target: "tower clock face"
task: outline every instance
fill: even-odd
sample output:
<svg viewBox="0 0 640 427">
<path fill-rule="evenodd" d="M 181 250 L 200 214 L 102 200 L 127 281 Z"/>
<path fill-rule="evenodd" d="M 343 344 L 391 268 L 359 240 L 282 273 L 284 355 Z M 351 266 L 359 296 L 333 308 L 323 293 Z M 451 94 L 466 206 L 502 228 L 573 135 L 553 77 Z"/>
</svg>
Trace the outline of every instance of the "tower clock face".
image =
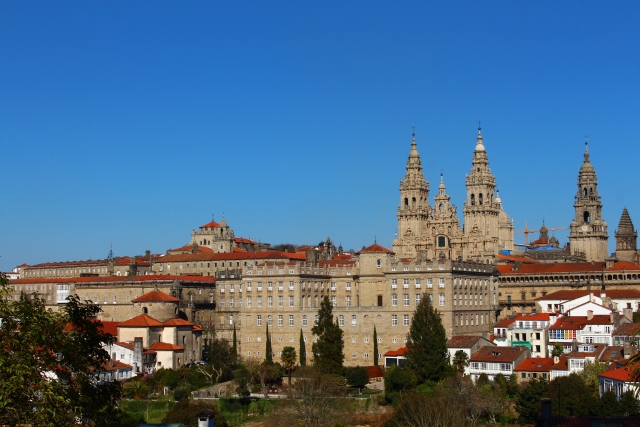
<svg viewBox="0 0 640 427">
<path fill-rule="evenodd" d="M 584 231 L 586 232 L 588 228 L 587 225 L 583 225 L 581 228 L 583 232 Z"/>
</svg>

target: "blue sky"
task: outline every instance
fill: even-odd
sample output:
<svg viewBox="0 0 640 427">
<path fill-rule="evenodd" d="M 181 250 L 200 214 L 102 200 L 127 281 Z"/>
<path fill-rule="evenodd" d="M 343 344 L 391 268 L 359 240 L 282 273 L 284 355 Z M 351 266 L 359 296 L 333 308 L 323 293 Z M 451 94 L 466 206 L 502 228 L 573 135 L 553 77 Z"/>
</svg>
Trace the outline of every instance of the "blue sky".
<svg viewBox="0 0 640 427">
<path fill-rule="evenodd" d="M 453 2 L 24 2 L 0 1 L 0 144 L 3 160 L 1 175 L 4 204 L 0 218 L 0 271 L 22 263 L 104 258 L 112 245 L 117 256 L 161 251 L 187 243 L 192 229 L 224 214 L 237 235 L 272 243 L 315 244 L 329 236 L 347 248 L 359 248 L 374 241 L 390 246 L 397 224 L 398 184 L 404 173 L 413 124 L 426 176 L 434 196 L 441 170 L 461 220 L 465 175 L 470 169 L 478 119 L 482 120 L 484 140 L 506 212 L 515 219 L 516 231 L 528 226 L 566 227 L 574 216 L 573 201 L 586 133 L 609 228 L 611 252 L 614 248 L 613 234 L 625 205 L 635 223 L 640 223 L 640 201 L 637 196 L 640 120 L 640 2 L 616 2 Z M 566 231 L 555 233 L 565 243 Z"/>
</svg>

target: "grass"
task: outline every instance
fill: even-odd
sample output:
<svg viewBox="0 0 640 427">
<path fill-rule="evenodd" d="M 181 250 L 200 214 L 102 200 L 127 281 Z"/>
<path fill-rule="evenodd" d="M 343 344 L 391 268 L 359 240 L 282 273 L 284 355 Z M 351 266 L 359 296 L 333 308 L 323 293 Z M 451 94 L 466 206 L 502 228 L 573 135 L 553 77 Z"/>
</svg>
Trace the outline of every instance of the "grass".
<svg viewBox="0 0 640 427">
<path fill-rule="evenodd" d="M 119 405 L 123 411 L 133 416 L 140 416 L 144 417 L 147 423 L 160 423 L 175 402 L 167 400 L 141 400 L 137 401 L 129 400 L 122 400 Z"/>
</svg>

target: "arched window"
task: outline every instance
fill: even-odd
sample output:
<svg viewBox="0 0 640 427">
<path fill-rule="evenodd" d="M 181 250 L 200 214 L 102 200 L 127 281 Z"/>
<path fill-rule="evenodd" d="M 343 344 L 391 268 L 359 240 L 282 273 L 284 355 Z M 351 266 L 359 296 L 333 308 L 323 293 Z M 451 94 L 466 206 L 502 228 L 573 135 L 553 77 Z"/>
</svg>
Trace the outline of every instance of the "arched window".
<svg viewBox="0 0 640 427">
<path fill-rule="evenodd" d="M 471 205 L 475 205 L 475 194 L 472 193 L 471 196 Z"/>
<path fill-rule="evenodd" d="M 404 204 L 405 208 L 408 208 L 409 205 L 408 198 L 405 198 L 404 200 Z"/>
<path fill-rule="evenodd" d="M 414 196 L 412 199 L 412 208 L 415 208 L 416 206 L 416 199 Z"/>
<path fill-rule="evenodd" d="M 587 188 L 585 188 L 587 187 L 583 188 L 583 195 L 586 196 L 587 196 Z"/>
<path fill-rule="evenodd" d="M 479 193 L 479 205 L 483 205 L 483 194 L 481 193 Z"/>
<path fill-rule="evenodd" d="M 376 262 L 377 268 L 381 268 L 381 259 L 378 259 Z"/>
<path fill-rule="evenodd" d="M 584 222 L 589 223 L 590 223 L 590 213 L 587 211 L 586 210 L 583 214 Z"/>
<path fill-rule="evenodd" d="M 142 312 L 144 314 L 148 314 L 148 310 L 147 307 L 143 307 Z"/>
<path fill-rule="evenodd" d="M 593 188 L 590 188 L 589 190 L 589 194 L 592 195 L 593 193 Z"/>
<path fill-rule="evenodd" d="M 442 248 L 446 246 L 446 240 L 445 236 L 438 236 L 438 247 Z"/>
</svg>

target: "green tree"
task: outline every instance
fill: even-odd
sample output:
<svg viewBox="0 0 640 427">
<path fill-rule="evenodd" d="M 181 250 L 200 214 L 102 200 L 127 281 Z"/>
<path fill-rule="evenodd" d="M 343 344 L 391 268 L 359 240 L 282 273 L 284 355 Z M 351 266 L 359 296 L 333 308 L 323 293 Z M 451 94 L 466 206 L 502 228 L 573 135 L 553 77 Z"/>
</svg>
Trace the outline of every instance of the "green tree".
<svg viewBox="0 0 640 427">
<path fill-rule="evenodd" d="M 593 397 L 599 398 L 599 382 L 598 375 L 604 373 L 607 369 L 607 363 L 596 360 L 593 362 L 586 361 L 583 371 L 579 372 L 579 374 L 582 378 L 586 386 L 590 391 Z"/>
<path fill-rule="evenodd" d="M 632 391 L 627 391 L 620 396 L 619 403 L 620 415 L 627 416 L 632 414 L 636 414 L 640 413 L 640 402 Z"/>
<path fill-rule="evenodd" d="M 283 367 L 288 374 L 288 383 L 291 387 L 291 372 L 295 366 L 297 359 L 296 351 L 293 347 L 287 346 L 283 348 L 281 358 Z"/>
<path fill-rule="evenodd" d="M 233 332 L 232 351 L 232 355 L 234 356 L 234 360 L 237 360 L 238 355 L 237 350 L 237 338 L 235 322 L 234 323 L 233 328 Z"/>
<path fill-rule="evenodd" d="M 385 399 L 390 403 L 396 404 L 402 397 L 402 395 L 415 387 L 417 379 L 415 373 L 411 370 L 405 367 L 394 366 L 391 368 L 386 370 L 384 377 L 385 393 Z"/>
<path fill-rule="evenodd" d="M 268 364 L 272 364 L 273 362 L 273 355 L 272 351 L 271 338 L 269 333 L 268 324 L 266 327 L 266 355 L 265 360 Z"/>
<path fill-rule="evenodd" d="M 375 324 L 374 327 L 373 335 L 374 347 L 373 351 L 374 355 L 374 366 L 378 366 L 379 362 L 378 357 L 379 352 L 378 345 L 377 332 Z"/>
<path fill-rule="evenodd" d="M 344 352 L 343 332 L 340 328 L 336 319 L 334 322 L 332 311 L 332 306 L 327 295 L 322 300 L 318 315 L 318 322 L 312 329 L 313 334 L 318 337 L 317 342 L 312 344 L 312 348 L 314 364 L 321 372 L 329 374 L 338 374 L 342 375 L 343 370 Z"/>
<path fill-rule="evenodd" d="M 461 375 L 464 373 L 465 369 L 469 364 L 469 358 L 466 352 L 462 350 L 458 350 L 454 355 L 453 363 L 452 363 L 458 374 Z"/>
<path fill-rule="evenodd" d="M 299 361 L 301 366 L 304 367 L 306 366 L 306 349 L 302 328 L 300 331 L 299 345 L 299 349 L 300 359 Z"/>
<path fill-rule="evenodd" d="M 209 376 L 212 383 L 217 383 L 226 381 L 231 379 L 237 359 L 234 355 L 233 351 L 228 341 L 224 339 L 219 339 L 215 334 L 214 337 L 209 341 L 207 351 L 209 362 L 207 366 L 210 370 L 204 369 L 199 369 L 204 375 Z M 171 388 L 173 388 L 169 384 L 165 384 Z"/>
<path fill-rule="evenodd" d="M 360 389 L 366 386 L 369 382 L 369 376 L 367 371 L 365 368 L 358 366 L 346 368 L 345 377 L 348 385 L 356 388 Z"/>
<path fill-rule="evenodd" d="M 574 373 L 568 376 L 556 378 L 548 384 L 548 396 L 552 401 L 552 406 L 554 415 L 565 416 L 584 416 L 597 415 L 600 407 L 600 401 L 591 391 L 587 386 L 581 376 Z"/>
<path fill-rule="evenodd" d="M 448 359 L 448 353 L 446 345 L 446 334 L 438 311 L 433 308 L 430 298 L 424 296 L 415 311 L 407 338 L 407 348 L 405 366 L 415 372 L 419 383 L 429 380 L 437 382 L 446 377 L 450 369 Z"/>
<path fill-rule="evenodd" d="M 519 419 L 518 420 L 520 424 L 536 424 L 539 420 L 541 416 L 541 399 L 547 396 L 547 391 L 548 383 L 544 380 L 532 379 L 524 386 L 521 389 L 517 396 L 515 408 L 519 415 Z"/>
<path fill-rule="evenodd" d="M 402 401 L 395 411 L 392 417 L 382 426 L 387 427 L 429 427 L 433 426 L 442 427 L 467 427 L 474 424 L 463 414 L 459 407 L 458 402 L 451 402 L 444 398 L 432 398 L 418 394 L 410 396 Z"/>
<path fill-rule="evenodd" d="M 555 343 L 555 344 L 552 350 L 551 356 L 554 357 L 559 357 L 564 353 L 564 349 L 563 345 L 559 343 Z"/>
<path fill-rule="evenodd" d="M 0 425 L 29 425 L 34 426 L 75 425 L 77 417 L 84 417 L 96 426 L 119 425 L 117 403 L 123 391 L 119 381 L 99 381 L 110 359 L 103 346 L 113 343 L 113 337 L 102 330 L 100 321 L 92 321 L 102 309 L 90 302 L 81 302 L 77 296 L 70 296 L 58 312 L 52 312 L 45 307 L 45 302 L 36 295 L 21 294 L 19 301 L 5 299 L 8 292 L 6 278 L 0 274 L 0 346 L 2 350 L 0 357 Z"/>
<path fill-rule="evenodd" d="M 197 415 L 205 409 L 211 410 L 215 412 L 214 418 L 216 427 L 228 427 L 228 424 L 222 413 L 218 412 L 213 404 L 200 400 L 194 401 L 190 401 L 186 399 L 181 399 L 173 405 L 171 409 L 166 414 L 162 422 L 167 424 L 172 423 L 194 426 L 198 425 Z"/>
</svg>

